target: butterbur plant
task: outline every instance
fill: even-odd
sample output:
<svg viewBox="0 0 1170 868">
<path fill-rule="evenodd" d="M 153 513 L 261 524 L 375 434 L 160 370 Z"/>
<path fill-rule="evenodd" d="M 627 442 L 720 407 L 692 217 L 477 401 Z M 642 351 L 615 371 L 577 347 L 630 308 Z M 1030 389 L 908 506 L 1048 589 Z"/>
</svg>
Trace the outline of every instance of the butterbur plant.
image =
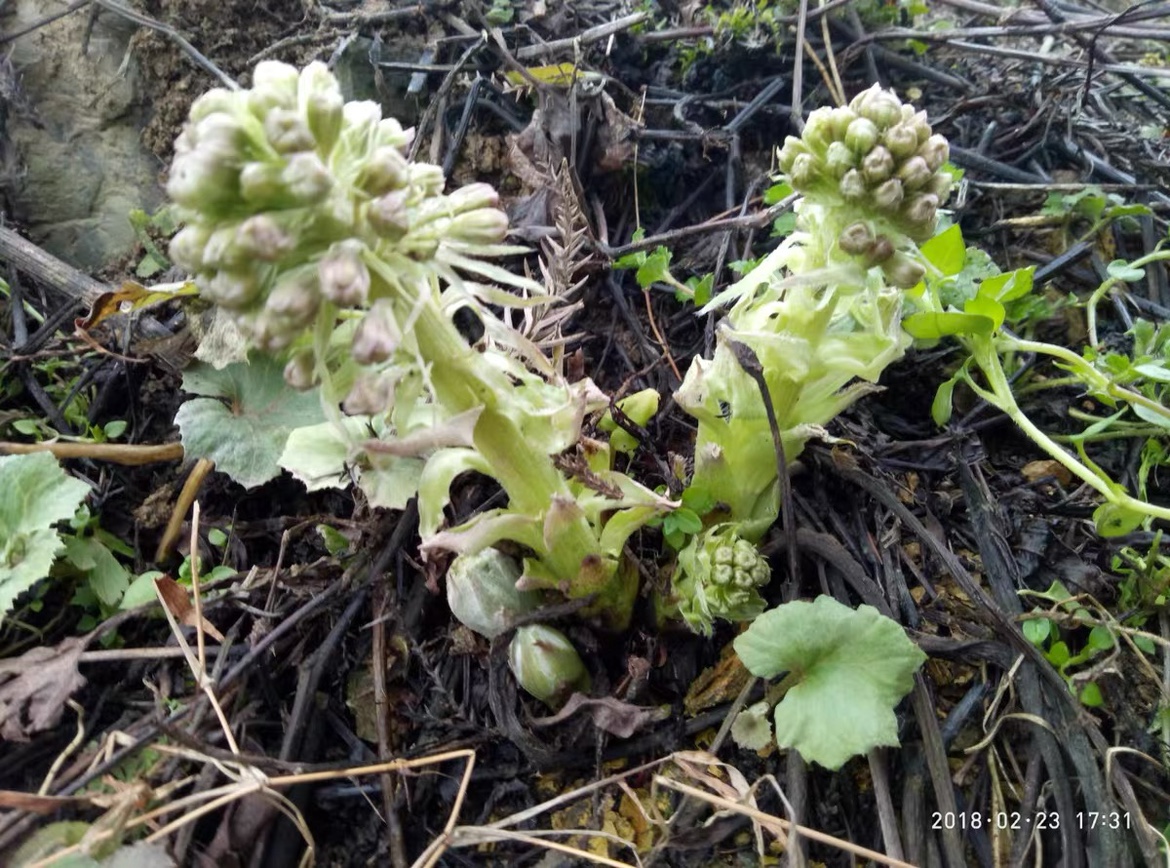
<svg viewBox="0 0 1170 868">
<path fill-rule="evenodd" d="M 571 597 L 594 596 L 594 611 L 615 625 L 625 623 L 637 585 L 620 567 L 628 536 L 669 506 L 669 502 L 605 466 L 591 470 L 585 482 L 562 474 L 552 457 L 577 446 L 584 417 L 607 403 L 591 382 L 565 383 L 542 353 L 488 309 L 544 302 L 542 287 L 488 261 L 520 250 L 503 244 L 509 223 L 493 187 L 480 182 L 446 193 L 440 167 L 407 160 L 412 134 L 370 102 L 345 102 L 334 76 L 319 62 L 299 71 L 282 63 L 264 62 L 256 66 L 251 90 L 213 90 L 196 100 L 177 146 L 167 188 L 186 227 L 171 242 L 174 262 L 192 271 L 203 294 L 231 313 L 251 348 L 286 357 L 285 378 L 296 389 L 319 387 L 334 434 L 345 439 L 352 461 L 384 470 L 406 460 L 416 470 L 396 476 L 402 503 L 417 489 L 424 550 L 447 549 L 467 554 L 509 539 L 529 548 L 522 581 L 528 588 L 552 587 Z M 492 476 L 507 493 L 508 506 L 480 514 L 459 527 L 441 530 L 451 482 L 469 469 Z M 469 309 L 485 328 L 481 347 L 472 347 L 452 321 L 459 309 Z M 337 405 L 359 422 L 346 424 Z M 524 291 L 522 296 L 499 288 L 500 284 Z"/>
<path fill-rule="evenodd" d="M 780 167 L 798 195 L 796 231 L 708 307 L 733 303 L 719 330 L 714 358 L 694 360 L 675 399 L 699 423 L 691 487 L 716 504 L 718 520 L 696 537 L 680 559 L 674 587 L 681 611 L 735 618 L 743 606 L 711 607 L 722 594 L 706 568 L 731 534 L 750 545 L 777 520 L 780 503 L 777 460 L 772 429 L 759 383 L 741 364 L 738 344 L 750 349 L 759 362 L 787 462 L 796 458 L 809 438 L 823 433 L 823 425 L 872 389 L 885 368 L 900 357 L 911 340 L 901 327 L 903 292 L 920 281 L 925 271 L 916 254 L 918 244 L 936 233 L 938 209 L 950 191 L 951 177 L 943 168 L 949 152 L 945 138 L 933 134 L 924 115 L 875 85 L 844 107 L 813 111 L 800 138 L 789 137 L 778 154 Z"/>
</svg>

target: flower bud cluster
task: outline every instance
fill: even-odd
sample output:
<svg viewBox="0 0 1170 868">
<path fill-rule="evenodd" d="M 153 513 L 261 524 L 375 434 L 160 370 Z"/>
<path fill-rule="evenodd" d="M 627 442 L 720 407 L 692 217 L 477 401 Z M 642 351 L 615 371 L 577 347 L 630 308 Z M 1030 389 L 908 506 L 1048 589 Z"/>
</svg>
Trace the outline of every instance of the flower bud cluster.
<svg viewBox="0 0 1170 868">
<path fill-rule="evenodd" d="M 448 249 L 475 256 L 476 249 L 503 241 L 508 222 L 491 185 L 476 183 L 444 196 L 444 176 L 438 166 L 410 162 L 406 156 L 414 134 L 392 118 L 384 118 L 375 102 L 344 102 L 337 80 L 322 63 L 312 63 L 303 70 L 267 60 L 256 67 L 250 90 L 214 89 L 196 100 L 176 147 L 167 187 L 185 225 L 170 243 L 173 261 L 193 273 L 204 296 L 234 313 L 246 336 L 267 352 L 286 348 L 314 322 L 322 307 L 365 309 L 388 288 L 372 287 L 368 255 L 391 261 L 397 256 L 425 266 Z M 363 364 L 385 360 L 397 344 L 397 327 L 387 327 L 385 311 L 359 331 L 354 344 Z M 307 383 L 303 362 L 289 370 L 298 383 Z"/>
<path fill-rule="evenodd" d="M 765 603 L 758 591 L 771 580 L 770 565 L 754 545 L 740 537 L 736 524 L 722 524 L 706 530 L 692 538 L 680 552 L 673 587 L 680 613 L 692 628 L 706 635 L 710 635 L 714 619 L 719 618 L 735 621 L 751 619 L 764 610 Z"/>
<path fill-rule="evenodd" d="M 944 136 L 934 135 L 924 113 L 902 103 L 895 94 L 875 86 L 857 96 L 847 107 L 817 109 L 809 116 L 801 138 L 789 136 L 777 155 L 780 168 L 789 178 L 793 188 L 811 200 L 847 204 L 860 220 L 871 216 L 915 241 L 923 241 L 934 235 L 938 208 L 944 203 L 951 189 L 951 176 L 941 169 L 949 157 L 949 146 Z M 851 244 L 849 252 L 864 257 L 873 264 L 883 263 L 893 255 L 893 246 L 879 233 L 872 233 L 867 245 L 857 238 L 842 238 L 842 247 Z"/>
</svg>

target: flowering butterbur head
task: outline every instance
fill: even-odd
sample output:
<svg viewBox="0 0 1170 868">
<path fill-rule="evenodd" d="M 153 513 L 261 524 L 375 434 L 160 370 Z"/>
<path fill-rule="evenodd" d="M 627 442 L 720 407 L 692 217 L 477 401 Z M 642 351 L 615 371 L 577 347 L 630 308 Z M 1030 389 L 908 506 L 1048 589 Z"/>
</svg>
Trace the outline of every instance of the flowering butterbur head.
<svg viewBox="0 0 1170 868">
<path fill-rule="evenodd" d="M 770 566 L 754 545 L 739 536 L 735 524 L 717 525 L 698 534 L 680 551 L 673 586 L 680 613 L 690 626 L 698 632 L 709 635 L 716 618 L 734 621 L 748 620 L 763 611 L 766 604 L 758 591 L 771 579 Z"/>
<path fill-rule="evenodd" d="M 856 97 L 848 107 L 818 109 L 810 114 L 800 140 L 790 136 L 777 155 L 781 170 L 787 174 L 793 187 L 810 201 L 827 208 L 844 205 L 852 219 L 870 217 L 880 222 L 882 231 L 900 233 L 917 242 L 932 237 L 936 227 L 935 212 L 949 191 L 950 178 L 940 171 L 949 156 L 946 138 L 933 134 L 924 114 L 903 103 L 892 93 L 875 86 Z M 918 194 L 934 195 L 934 211 L 924 207 Z"/>
<path fill-rule="evenodd" d="M 321 316 L 335 317 L 339 309 L 364 309 L 377 298 L 387 298 L 409 311 L 418 297 L 395 299 L 402 286 L 387 284 L 449 274 L 470 256 L 495 254 L 509 224 L 492 187 L 478 183 L 444 196 L 445 179 L 439 166 L 411 163 L 405 155 L 413 134 L 371 102 L 344 103 L 337 80 L 323 63 L 313 63 L 301 71 L 276 61 L 257 65 L 251 90 L 214 90 L 195 101 L 188 122 L 177 141 L 167 189 L 185 226 L 170 245 L 175 262 L 194 273 L 197 283 L 210 299 L 233 312 L 246 338 L 274 351 L 294 343 Z M 373 276 L 375 258 L 392 266 Z"/>
</svg>

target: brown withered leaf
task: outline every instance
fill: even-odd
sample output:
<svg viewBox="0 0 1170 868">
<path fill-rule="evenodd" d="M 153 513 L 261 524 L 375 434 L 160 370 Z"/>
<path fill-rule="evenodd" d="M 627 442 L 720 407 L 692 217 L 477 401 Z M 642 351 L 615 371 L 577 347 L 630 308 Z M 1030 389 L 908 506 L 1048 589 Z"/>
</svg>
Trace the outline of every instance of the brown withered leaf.
<svg viewBox="0 0 1170 868">
<path fill-rule="evenodd" d="M 179 622 L 188 626 L 197 627 L 199 620 L 195 608 L 190 601 L 187 589 L 177 583 L 174 579 L 164 575 L 155 579 L 155 584 L 164 603 Z M 202 629 L 204 633 L 222 643 L 225 639 L 222 633 L 206 618 L 202 618 Z"/>
<path fill-rule="evenodd" d="M 650 724 L 666 719 L 671 714 L 670 707 L 642 707 L 621 701 L 613 697 L 591 698 L 579 693 L 574 693 L 563 708 L 555 715 L 534 720 L 532 725 L 540 727 L 551 726 L 562 722 L 582 710 L 589 713 L 597 727 L 620 738 L 628 738 L 640 729 Z"/>
<path fill-rule="evenodd" d="M 86 683 L 78 668 L 80 656 L 85 647 L 85 639 L 77 637 L 67 639 L 55 646 L 33 648 L 17 658 L 0 661 L 0 740 L 28 741 L 33 734 L 53 728 L 60 720 L 67 700 Z"/>
</svg>

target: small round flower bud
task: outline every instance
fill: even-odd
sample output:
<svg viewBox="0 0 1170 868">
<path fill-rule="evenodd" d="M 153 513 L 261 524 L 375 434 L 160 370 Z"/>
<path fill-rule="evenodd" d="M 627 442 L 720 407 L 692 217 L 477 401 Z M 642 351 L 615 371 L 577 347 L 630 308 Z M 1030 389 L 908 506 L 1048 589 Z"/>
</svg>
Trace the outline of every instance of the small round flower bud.
<svg viewBox="0 0 1170 868">
<path fill-rule="evenodd" d="M 855 169 L 850 169 L 841 179 L 838 186 L 840 194 L 846 201 L 856 202 L 862 200 L 868 192 L 865 182 L 860 172 Z"/>
<path fill-rule="evenodd" d="M 940 203 L 944 202 L 951 192 L 953 185 L 953 178 L 948 172 L 937 172 L 932 178 L 928 187 L 929 192 L 938 197 Z"/>
<path fill-rule="evenodd" d="M 204 250 L 210 234 L 207 228 L 198 224 L 189 224 L 181 229 L 171 240 L 168 248 L 170 257 L 174 263 L 190 272 L 198 271 L 204 267 Z"/>
<path fill-rule="evenodd" d="M 402 192 L 391 192 L 370 202 L 367 211 L 367 218 L 370 225 L 379 236 L 392 240 L 397 240 L 410 231 L 411 225 L 410 213 L 406 205 L 405 196 Z"/>
<path fill-rule="evenodd" d="M 897 175 L 903 186 L 905 191 L 910 192 L 918 191 L 928 184 L 933 174 L 923 157 L 914 156 L 904 162 L 899 169 Z"/>
<path fill-rule="evenodd" d="M 230 206 L 239 197 L 239 173 L 237 169 L 219 159 L 213 154 L 199 148 L 188 153 L 177 156 L 172 164 L 166 186 L 167 195 L 179 205 L 194 210 L 217 210 Z"/>
<path fill-rule="evenodd" d="M 497 208 L 499 204 L 499 194 L 493 186 L 487 183 L 477 182 L 458 188 L 445 197 L 445 203 L 453 215 L 485 208 Z"/>
<path fill-rule="evenodd" d="M 205 246 L 203 257 L 205 266 L 220 269 L 233 269 L 248 264 L 248 254 L 236 245 L 236 234 L 239 224 L 229 223 L 211 233 Z"/>
<path fill-rule="evenodd" d="M 866 253 L 864 261 L 867 267 L 872 267 L 886 261 L 896 252 L 893 244 L 886 235 L 879 235 L 874 240 L 872 245 Z"/>
<path fill-rule="evenodd" d="M 393 404 L 395 380 L 393 377 L 381 374 L 363 374 L 358 376 L 353 386 L 341 406 L 346 414 L 353 416 L 364 415 L 375 415 L 386 411 Z"/>
<path fill-rule="evenodd" d="M 239 182 L 240 194 L 244 201 L 255 206 L 271 205 L 288 198 L 287 191 L 282 179 L 282 169 L 278 164 L 263 162 L 249 162 L 244 165 L 240 173 Z"/>
<path fill-rule="evenodd" d="M 883 141 L 886 147 L 897 160 L 903 160 L 913 155 L 917 149 L 919 144 L 916 131 L 913 127 L 905 124 L 899 124 L 887 129 L 883 137 Z"/>
<path fill-rule="evenodd" d="M 429 164 L 412 163 L 409 167 L 410 183 L 424 197 L 438 196 L 445 186 L 446 180 L 440 167 Z"/>
<path fill-rule="evenodd" d="M 292 332 L 302 329 L 312 321 L 320 305 L 320 294 L 316 282 L 315 273 L 303 270 L 299 272 L 287 273 L 279 278 L 277 284 L 269 293 L 265 302 L 265 312 L 271 316 L 273 325 L 286 327 L 283 329 Z"/>
<path fill-rule="evenodd" d="M 338 140 L 343 121 L 344 99 L 339 90 L 323 90 L 310 92 L 305 105 L 305 117 L 319 152 L 323 154 L 330 153 Z"/>
<path fill-rule="evenodd" d="M 414 129 L 404 130 L 397 119 L 391 117 L 381 119 L 377 125 L 375 139 L 378 146 L 386 146 L 395 148 L 403 152 L 409 148 L 414 138 Z"/>
<path fill-rule="evenodd" d="M 490 208 L 482 208 L 477 210 L 457 215 L 450 222 L 444 234 L 448 239 L 472 245 L 487 245 L 499 243 L 506 237 L 509 226 L 508 216 L 501 210 Z"/>
<path fill-rule="evenodd" d="M 810 152 L 796 156 L 790 172 L 790 181 L 794 188 L 801 190 L 806 190 L 812 186 L 819 180 L 818 161 Z"/>
<path fill-rule="evenodd" d="M 390 146 L 383 146 L 375 150 L 364 166 L 358 178 L 358 186 L 365 192 L 372 196 L 380 196 L 403 188 L 409 182 L 409 164 L 399 150 Z"/>
<path fill-rule="evenodd" d="M 346 244 L 337 244 L 318 262 L 318 274 L 322 295 L 331 302 L 341 307 L 357 307 L 365 304 L 370 286 L 370 275 L 367 267 L 361 258 L 360 245 Z"/>
<path fill-rule="evenodd" d="M 882 211 L 891 212 L 896 211 L 901 204 L 904 194 L 901 183 L 894 178 L 881 184 L 873 191 L 872 198 L 875 206 Z"/>
<path fill-rule="evenodd" d="M 853 151 L 844 143 L 840 141 L 833 141 L 828 147 L 825 158 L 825 164 L 830 175 L 839 179 L 847 172 L 855 168 L 857 159 Z"/>
<path fill-rule="evenodd" d="M 867 223 L 859 221 L 849 225 L 838 235 L 838 246 L 846 253 L 857 256 L 865 254 L 869 251 L 875 240 L 873 232 Z"/>
<path fill-rule="evenodd" d="M 919 146 L 925 144 L 930 137 L 932 131 L 925 111 L 920 111 L 913 114 L 908 124 L 916 131 Z"/>
<path fill-rule="evenodd" d="M 833 140 L 838 141 L 842 141 L 845 137 L 848 128 L 858 117 L 856 113 L 848 107 L 836 107 L 831 110 L 830 121 L 830 126 L 832 133 Z"/>
<path fill-rule="evenodd" d="M 875 186 L 889 179 L 894 171 L 896 164 L 892 154 L 885 147 L 877 146 L 868 152 L 862 160 L 861 171 L 868 185 Z"/>
<path fill-rule="evenodd" d="M 897 123 L 901 120 L 901 103 L 895 95 L 887 91 L 882 90 L 877 84 L 860 95 L 851 103 L 851 107 L 859 115 L 868 119 L 875 123 L 880 130 Z"/>
<path fill-rule="evenodd" d="M 929 193 L 916 196 L 908 201 L 902 211 L 903 218 L 911 223 L 919 225 L 932 224 L 936 217 L 939 201 L 937 197 Z"/>
<path fill-rule="evenodd" d="M 868 154 L 876 145 L 880 135 L 877 126 L 867 118 L 857 118 L 848 127 L 844 136 L 844 143 L 860 158 Z"/>
<path fill-rule="evenodd" d="M 296 104 L 298 73 L 295 67 L 279 61 L 263 61 L 258 64 L 253 72 L 251 89 L 247 97 L 250 109 L 258 117 L 262 119 L 274 106 L 289 109 L 295 108 Z"/>
<path fill-rule="evenodd" d="M 898 252 L 881 264 L 882 272 L 894 286 L 903 289 L 910 289 L 917 285 L 925 277 L 925 268 L 904 253 Z"/>
<path fill-rule="evenodd" d="M 283 230 L 273 218 L 266 214 L 257 214 L 243 221 L 236 231 L 235 242 L 237 248 L 245 252 L 248 256 L 267 262 L 274 262 L 293 249 L 295 242 L 293 238 Z"/>
<path fill-rule="evenodd" d="M 293 355 L 286 364 L 283 374 L 285 382 L 292 388 L 298 391 L 307 391 L 317 384 L 314 356 L 310 350 L 303 350 Z"/>
<path fill-rule="evenodd" d="M 299 113 L 292 109 L 273 108 L 264 119 L 265 134 L 274 149 L 280 154 L 289 154 L 313 149 L 316 143 L 308 125 Z"/>
<path fill-rule="evenodd" d="M 378 300 L 362 319 L 355 332 L 350 354 L 357 363 L 364 365 L 378 364 L 386 361 L 392 357 L 398 347 L 401 335 L 391 307 L 387 300 Z"/>
<path fill-rule="evenodd" d="M 290 195 L 298 204 L 305 205 L 317 203 L 327 196 L 332 186 L 333 178 L 316 153 L 294 153 L 281 173 L 281 179 Z"/>
<path fill-rule="evenodd" d="M 783 145 L 777 153 L 777 163 L 781 171 L 786 174 L 790 174 L 792 169 L 793 163 L 797 156 L 808 152 L 808 148 L 800 138 L 791 135 L 786 137 Z"/>
<path fill-rule="evenodd" d="M 262 285 L 256 275 L 250 271 L 237 271 L 219 270 L 205 283 L 202 278 L 198 282 L 203 293 L 212 301 L 226 308 L 239 309 L 247 307 L 259 298 L 262 291 Z"/>
<path fill-rule="evenodd" d="M 590 685 L 590 677 L 578 653 L 568 638 L 560 631 L 544 625 L 526 625 L 518 629 L 509 647 L 508 658 L 509 665 L 519 684 L 525 691 L 553 708 L 560 708 L 573 691 L 587 691 Z"/>
<path fill-rule="evenodd" d="M 946 138 L 940 135 L 933 135 L 919 148 L 918 155 L 924 160 L 931 171 L 936 172 L 949 160 L 949 144 Z"/>
<path fill-rule="evenodd" d="M 803 140 L 812 148 L 823 155 L 824 150 L 833 139 L 832 118 L 832 109 L 826 108 L 820 108 L 811 112 L 806 122 L 802 135 Z"/>
<path fill-rule="evenodd" d="M 197 150 L 215 158 L 220 162 L 238 164 L 241 160 L 242 151 L 246 141 L 246 135 L 242 127 L 233 115 L 222 113 L 212 113 L 193 125 L 190 134 Z"/>
<path fill-rule="evenodd" d="M 192 103 L 189 113 L 189 118 L 192 123 L 197 123 L 212 114 L 219 113 L 229 114 L 235 110 L 237 103 L 234 93 L 224 88 L 213 88 L 199 97 Z"/>
</svg>

